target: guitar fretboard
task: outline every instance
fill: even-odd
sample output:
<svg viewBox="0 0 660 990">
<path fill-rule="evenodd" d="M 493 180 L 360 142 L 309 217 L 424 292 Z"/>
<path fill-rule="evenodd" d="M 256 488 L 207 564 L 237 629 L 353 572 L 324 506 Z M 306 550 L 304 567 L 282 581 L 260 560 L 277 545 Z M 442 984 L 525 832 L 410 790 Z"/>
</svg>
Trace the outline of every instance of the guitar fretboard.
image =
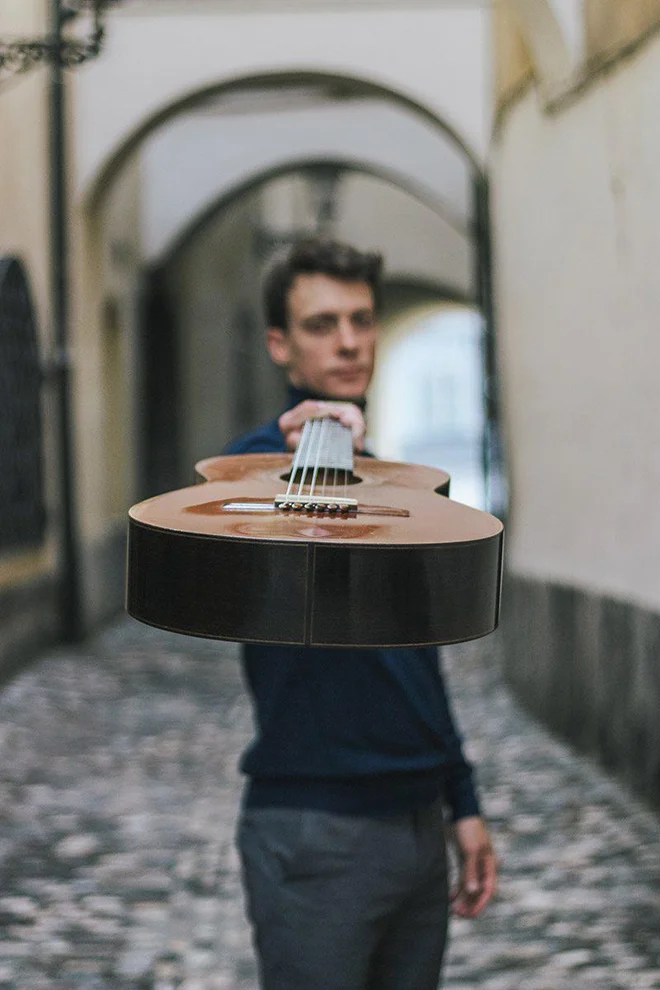
<svg viewBox="0 0 660 990">
<path fill-rule="evenodd" d="M 352 472 L 353 468 L 353 442 L 351 429 L 332 418 L 321 418 L 306 421 L 295 455 L 293 469 L 296 473 L 307 466 L 308 471 L 316 468 Z"/>
</svg>

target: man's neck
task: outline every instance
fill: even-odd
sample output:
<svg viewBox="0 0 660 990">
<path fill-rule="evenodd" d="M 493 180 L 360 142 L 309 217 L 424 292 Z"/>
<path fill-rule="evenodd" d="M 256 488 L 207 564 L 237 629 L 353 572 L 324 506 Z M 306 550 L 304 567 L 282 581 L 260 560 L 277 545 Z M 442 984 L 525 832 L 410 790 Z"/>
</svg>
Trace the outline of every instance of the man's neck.
<svg viewBox="0 0 660 990">
<path fill-rule="evenodd" d="M 363 410 L 366 408 L 367 401 L 365 397 L 346 399 L 339 399 L 326 395 L 319 394 L 304 386 L 296 386 L 289 382 L 288 386 L 289 408 L 292 408 L 302 402 L 310 399 L 328 401 L 351 402 Z"/>
</svg>

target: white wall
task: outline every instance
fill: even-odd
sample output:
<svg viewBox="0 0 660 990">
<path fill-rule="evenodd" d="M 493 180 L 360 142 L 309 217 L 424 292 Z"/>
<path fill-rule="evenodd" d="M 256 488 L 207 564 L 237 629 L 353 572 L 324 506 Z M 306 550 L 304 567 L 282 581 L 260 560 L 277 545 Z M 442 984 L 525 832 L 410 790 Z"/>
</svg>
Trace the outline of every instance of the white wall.
<svg viewBox="0 0 660 990">
<path fill-rule="evenodd" d="M 549 0 L 559 24 L 573 64 L 581 62 L 585 54 L 585 27 L 586 23 L 585 10 L 585 0 Z"/>
<path fill-rule="evenodd" d="M 315 159 L 345 160 L 388 172 L 419 192 L 423 200 L 437 206 L 462 230 L 466 233 L 471 209 L 470 174 L 463 155 L 436 127 L 396 106 L 371 99 L 339 104 L 320 104 L 311 109 L 242 113 L 189 113 L 170 121 L 147 139 L 141 153 L 144 174 L 143 221 L 145 253 L 150 260 L 164 255 L 189 224 L 219 198 L 254 176 L 296 161 Z"/>
<path fill-rule="evenodd" d="M 455 8 L 357 9 L 278 9 L 274 0 L 271 11 L 223 12 L 221 4 L 194 5 L 182 12 L 166 5 L 158 14 L 158 4 L 120 7 L 110 17 L 104 56 L 79 70 L 76 75 L 76 183 L 79 197 L 89 194 L 110 159 L 145 122 L 186 96 L 233 79 L 264 73 L 323 72 L 368 80 L 424 105 L 455 128 L 480 157 L 486 153 L 490 126 L 489 13 L 480 7 Z"/>
<path fill-rule="evenodd" d="M 660 447 L 657 436 L 660 419 L 660 282 L 657 271 L 660 248 L 660 120 L 657 97 L 660 87 L 660 41 L 656 40 L 557 116 L 541 116 L 534 93 L 509 113 L 493 157 L 498 317 L 503 396 L 512 477 L 513 517 L 508 544 L 508 563 L 514 573 L 592 589 L 657 609 L 660 605 Z"/>
<path fill-rule="evenodd" d="M 402 190 L 381 180 L 354 173 L 343 181 L 341 194 L 342 212 L 336 233 L 339 238 L 364 249 L 377 248 L 385 253 L 388 273 L 393 276 L 425 280 L 469 297 L 474 293 L 472 244 L 434 212 Z"/>
</svg>

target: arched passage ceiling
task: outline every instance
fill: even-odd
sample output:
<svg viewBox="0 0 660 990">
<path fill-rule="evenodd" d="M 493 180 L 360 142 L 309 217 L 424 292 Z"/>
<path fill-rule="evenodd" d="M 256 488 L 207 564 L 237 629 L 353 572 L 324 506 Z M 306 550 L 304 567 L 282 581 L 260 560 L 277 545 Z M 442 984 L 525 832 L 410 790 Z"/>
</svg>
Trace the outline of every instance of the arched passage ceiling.
<svg viewBox="0 0 660 990">
<path fill-rule="evenodd" d="M 341 104 L 328 104 L 283 111 L 276 107 L 255 112 L 240 112 L 235 104 L 230 112 L 213 102 L 170 121 L 147 139 L 141 151 L 144 196 L 142 222 L 144 252 L 148 260 L 158 262 L 196 221 L 232 190 L 244 185 L 251 179 L 301 162 L 330 160 L 389 177 L 435 210 L 453 233 L 464 239 L 469 237 L 471 202 L 471 176 L 463 155 L 441 131 L 398 107 L 379 100 L 364 100 Z"/>
<path fill-rule="evenodd" d="M 110 15 L 107 45 L 102 58 L 86 66 L 74 77 L 76 126 L 76 172 L 79 196 L 92 197 L 124 154 L 155 127 L 186 106 L 236 80 L 274 76 L 297 80 L 323 77 L 346 97 L 370 89 L 386 91 L 428 120 L 443 121 L 477 162 L 484 159 L 490 129 L 489 10 L 480 6 L 435 8 L 365 9 L 300 9 L 236 11 L 211 0 L 206 4 L 191 4 L 187 7 L 144 3 L 117 9 Z"/>
</svg>

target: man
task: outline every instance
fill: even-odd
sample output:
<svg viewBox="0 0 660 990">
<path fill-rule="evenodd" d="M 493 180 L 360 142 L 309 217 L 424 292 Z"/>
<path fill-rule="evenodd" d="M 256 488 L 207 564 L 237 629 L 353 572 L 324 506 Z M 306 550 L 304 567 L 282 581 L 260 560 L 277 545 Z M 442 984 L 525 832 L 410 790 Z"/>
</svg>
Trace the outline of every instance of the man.
<svg viewBox="0 0 660 990">
<path fill-rule="evenodd" d="M 488 832 L 480 816 L 470 767 L 463 755 L 446 696 L 435 649 L 329 649 L 252 645 L 244 647 L 245 672 L 255 707 L 257 737 L 243 758 L 242 770 L 250 777 L 237 835 L 263 990 L 437 990 L 444 949 L 449 905 L 443 806 L 448 806 L 461 869 L 453 895 L 453 912 L 468 919 L 479 914 L 494 894 L 496 867 Z M 381 259 L 341 244 L 313 240 L 295 246 L 286 260 L 275 266 L 266 280 L 267 347 L 274 362 L 285 369 L 290 387 L 289 407 L 279 418 L 232 443 L 227 453 L 294 450 L 304 421 L 312 416 L 332 416 L 352 429 L 355 449 L 363 451 L 365 394 L 372 376 L 377 339 Z"/>
</svg>

